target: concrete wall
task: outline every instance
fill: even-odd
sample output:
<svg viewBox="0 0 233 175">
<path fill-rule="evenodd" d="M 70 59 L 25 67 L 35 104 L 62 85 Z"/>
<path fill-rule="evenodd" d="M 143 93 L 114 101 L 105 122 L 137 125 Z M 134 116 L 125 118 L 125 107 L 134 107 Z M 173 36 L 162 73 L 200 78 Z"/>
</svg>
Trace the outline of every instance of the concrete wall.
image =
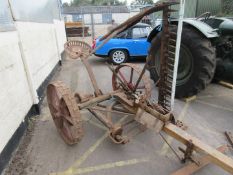
<svg viewBox="0 0 233 175">
<path fill-rule="evenodd" d="M 19 21 L 15 22 L 16 31 L 8 32 L 0 32 L 0 81 L 1 79 L 0 88 L 0 105 L 1 103 L 0 112 L 0 154 L 5 146 L 21 123 L 33 104 L 37 104 L 39 100 L 37 97 L 38 96 L 37 91 L 40 86 L 51 72 L 60 59 L 60 55 L 63 51 L 64 45 L 66 38 L 64 26 L 64 21 L 54 20 L 54 23 L 45 23 L 25 22 Z"/>
</svg>

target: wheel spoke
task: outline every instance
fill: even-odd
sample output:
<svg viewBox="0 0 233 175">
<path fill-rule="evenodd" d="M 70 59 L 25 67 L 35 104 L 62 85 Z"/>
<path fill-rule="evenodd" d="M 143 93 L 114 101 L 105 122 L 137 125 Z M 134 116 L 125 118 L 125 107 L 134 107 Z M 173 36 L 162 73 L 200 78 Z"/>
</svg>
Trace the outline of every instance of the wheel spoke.
<svg viewBox="0 0 233 175">
<path fill-rule="evenodd" d="M 123 74 L 122 74 L 120 70 L 118 72 L 120 76 L 123 80 L 123 82 L 127 85 L 128 82 L 127 81 Z"/>
<path fill-rule="evenodd" d="M 58 111 L 59 109 L 59 98 L 56 90 L 53 90 L 51 93 L 51 98 L 50 96 L 51 102 L 51 104 L 53 107 L 54 108 Z"/>
<path fill-rule="evenodd" d="M 112 86 L 113 84 L 113 89 L 115 90 L 119 89 L 120 85 L 121 87 L 123 82 L 127 87 L 127 89 L 134 93 L 133 91 L 135 88 L 135 78 L 141 74 L 141 69 L 136 66 L 126 63 L 122 65 L 119 65 L 115 70 L 117 74 L 118 75 L 114 75 L 113 73 L 112 82 L 113 80 Z M 151 94 L 150 82 L 148 82 L 149 79 L 144 75 L 143 75 L 139 83 L 138 83 L 139 85 L 136 90 L 138 95 L 139 94 L 140 94 L 140 98 L 144 100 L 151 96 L 150 92 Z M 126 80 L 127 78 L 127 82 Z"/>
<path fill-rule="evenodd" d="M 145 85 L 140 85 L 142 86 L 138 86 L 137 89 L 145 89 Z"/>
<path fill-rule="evenodd" d="M 72 125 L 73 125 L 73 122 L 70 116 L 68 115 L 63 115 L 63 116 L 68 122 L 69 123 Z"/>
<path fill-rule="evenodd" d="M 61 107 L 61 116 L 62 114 L 63 118 L 66 118 L 64 119 L 68 121 L 68 123 L 73 124 L 72 117 L 71 119 L 70 113 L 66 104 L 64 100 L 62 100 Z"/>
<path fill-rule="evenodd" d="M 133 78 L 133 74 L 134 70 L 135 69 L 131 68 L 130 80 L 129 83 L 132 83 Z"/>
<path fill-rule="evenodd" d="M 71 127 L 69 123 L 65 120 L 63 120 L 63 129 L 62 127 L 63 132 L 66 137 L 66 139 L 72 140 L 72 135 L 70 131 L 70 127 Z"/>
</svg>

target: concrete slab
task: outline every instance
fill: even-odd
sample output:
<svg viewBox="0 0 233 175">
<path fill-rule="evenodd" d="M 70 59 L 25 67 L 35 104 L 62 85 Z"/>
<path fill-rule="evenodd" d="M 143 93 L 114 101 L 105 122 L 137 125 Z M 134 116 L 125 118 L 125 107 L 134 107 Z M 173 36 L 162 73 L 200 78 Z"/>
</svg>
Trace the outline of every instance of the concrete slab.
<svg viewBox="0 0 233 175">
<path fill-rule="evenodd" d="M 183 166 L 160 137 L 151 131 L 146 131 L 138 136 L 129 143 L 125 145 L 115 145 L 107 136 L 106 129 L 90 114 L 85 111 L 82 112 L 82 116 L 85 121 L 84 124 L 85 135 L 81 142 L 73 146 L 67 146 L 62 140 L 58 134 L 51 118 L 47 105 L 46 98 L 42 106 L 42 114 L 33 121 L 34 125 L 30 129 L 23 139 L 19 148 L 5 172 L 6 175 L 11 174 L 41 175 L 44 174 L 59 174 L 63 175 L 80 174 L 101 175 L 105 174 L 120 175 L 120 174 L 149 175 L 153 174 L 164 175 L 170 174 Z M 217 147 L 223 144 L 228 144 L 224 134 L 225 130 L 233 132 L 233 91 L 215 84 L 211 84 L 206 90 L 198 95 L 196 100 L 185 103 L 183 100 L 175 100 L 175 117 L 185 122 L 188 126 L 188 132 L 214 147 Z M 74 60 L 64 61 L 64 63 L 59 72 L 55 75 L 54 80 L 62 80 L 75 92 L 87 93 L 93 90 L 86 72 L 80 61 Z M 99 85 L 103 92 L 107 92 L 111 90 L 111 73 L 108 69 L 103 58 L 91 57 L 90 62 L 93 67 Z M 209 174 L 214 175 L 223 175 L 228 174 L 218 167 L 211 164 L 195 174 L 200 175 L 205 175 Z M 176 147 L 180 144 L 170 137 L 165 136 L 171 145 Z M 233 152 L 228 150 L 227 154 L 233 158 Z M 141 66 L 144 64 L 138 60 L 135 64 Z M 153 97 L 157 96 L 155 87 L 153 93 Z"/>
</svg>

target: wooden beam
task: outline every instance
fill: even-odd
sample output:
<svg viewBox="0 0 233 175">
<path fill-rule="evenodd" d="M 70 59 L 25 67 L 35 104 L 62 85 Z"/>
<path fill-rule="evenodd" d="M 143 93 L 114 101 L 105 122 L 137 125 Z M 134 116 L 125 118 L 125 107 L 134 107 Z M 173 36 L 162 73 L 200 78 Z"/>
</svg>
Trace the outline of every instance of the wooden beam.
<svg viewBox="0 0 233 175">
<path fill-rule="evenodd" d="M 204 143 L 198 139 L 190 135 L 186 132 L 174 125 L 174 124 L 169 123 L 164 126 L 163 131 L 169 135 L 173 137 L 177 140 L 186 145 L 187 145 L 188 141 L 192 140 L 192 142 L 194 145 L 194 149 L 197 151 L 203 152 L 209 155 L 209 160 L 210 158 L 211 162 L 219 166 L 230 173 L 233 174 L 233 160 L 229 157 L 223 154 L 215 149 Z"/>
<path fill-rule="evenodd" d="M 199 166 L 195 163 L 191 163 L 184 167 L 178 170 L 171 174 L 169 175 L 190 175 L 196 172 L 202 168 L 206 166 L 210 163 L 211 163 L 210 156 L 208 155 L 206 155 L 197 160 L 200 164 Z M 217 150 L 223 153 L 227 150 L 228 146 L 226 145 L 224 145 L 219 147 L 218 146 Z"/>
</svg>

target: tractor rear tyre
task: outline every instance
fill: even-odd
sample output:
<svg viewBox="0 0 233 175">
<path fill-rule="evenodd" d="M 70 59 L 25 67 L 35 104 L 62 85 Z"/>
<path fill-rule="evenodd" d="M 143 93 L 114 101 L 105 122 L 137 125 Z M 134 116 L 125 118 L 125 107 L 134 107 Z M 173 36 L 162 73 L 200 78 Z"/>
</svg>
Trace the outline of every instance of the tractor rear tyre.
<svg viewBox="0 0 233 175">
<path fill-rule="evenodd" d="M 215 48 L 211 44 L 211 42 L 200 33 L 191 27 L 184 25 L 182 33 L 180 56 L 178 68 L 176 87 L 176 95 L 175 93 L 176 98 L 182 98 L 189 97 L 195 95 L 202 90 L 204 90 L 206 87 L 213 79 L 216 67 L 216 57 Z M 153 79 L 155 83 L 159 80 L 160 51 L 161 31 L 157 36 L 153 38 L 149 52 L 149 57 L 151 57 L 151 62 L 149 63 L 150 67 L 150 75 L 152 79 Z M 169 29 L 172 31 L 178 31 L 176 26 Z M 175 36 L 171 36 L 171 39 L 176 39 Z"/>
</svg>

